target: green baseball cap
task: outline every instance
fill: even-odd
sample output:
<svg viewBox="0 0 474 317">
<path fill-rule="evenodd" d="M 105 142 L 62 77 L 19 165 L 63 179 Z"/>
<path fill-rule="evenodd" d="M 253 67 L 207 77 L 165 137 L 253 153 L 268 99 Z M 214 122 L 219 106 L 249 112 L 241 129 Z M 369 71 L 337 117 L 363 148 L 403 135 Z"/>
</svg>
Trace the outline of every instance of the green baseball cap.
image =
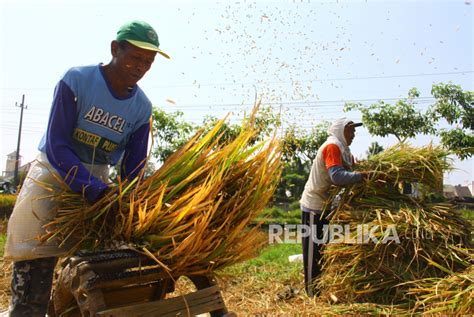
<svg viewBox="0 0 474 317">
<path fill-rule="evenodd" d="M 159 43 L 158 36 L 156 32 L 148 23 L 141 21 L 133 21 L 125 24 L 118 30 L 116 40 L 119 41 L 126 41 L 135 46 L 143 49 L 155 51 L 157 52 L 166 58 L 170 59 L 169 55 L 162 51 L 159 47 Z"/>
</svg>

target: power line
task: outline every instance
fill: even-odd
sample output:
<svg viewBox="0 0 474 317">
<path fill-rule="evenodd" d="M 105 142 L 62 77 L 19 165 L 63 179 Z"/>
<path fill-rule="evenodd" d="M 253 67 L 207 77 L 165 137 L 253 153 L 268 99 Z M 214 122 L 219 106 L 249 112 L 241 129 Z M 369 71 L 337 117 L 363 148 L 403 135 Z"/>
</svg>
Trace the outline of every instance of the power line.
<svg viewBox="0 0 474 317">
<path fill-rule="evenodd" d="M 275 106 L 292 106 L 292 109 L 286 108 L 281 109 L 285 112 L 292 111 L 297 111 L 304 108 L 311 113 L 314 114 L 323 107 L 324 109 L 324 114 L 331 114 L 340 113 L 345 104 L 343 100 L 320 100 L 318 101 L 290 101 L 280 102 L 264 103 L 264 105 Z M 232 103 L 230 104 L 211 104 L 179 105 L 164 107 L 161 108 L 192 108 L 195 113 L 203 112 L 213 108 L 218 108 L 241 107 L 235 110 L 247 110 L 254 106 L 252 104 Z M 392 98 L 377 98 L 355 99 L 346 100 L 349 102 L 375 102 L 380 100 L 387 101 L 397 101 L 407 98 Z M 44 132 L 44 119 L 40 122 L 36 121 L 34 122 L 39 125 L 34 126 L 30 125 L 23 130 L 26 132 Z M 416 106 L 420 106 L 423 107 L 429 105 L 437 99 L 430 97 L 420 97 L 416 99 Z M 17 128 L 11 123 L 3 122 L 0 126 L 3 129 L 8 130 L 12 130 Z M 198 121 L 203 119 L 192 116 L 190 120 Z M 301 120 L 312 120 L 306 117 Z M 11 113 L 9 110 L 7 113 Z"/>
<path fill-rule="evenodd" d="M 474 70 L 470 70 L 466 71 L 449 72 L 433 73 L 424 73 L 412 74 L 396 75 L 376 76 L 354 77 L 329 78 L 321 79 L 300 80 L 286 81 L 264 82 L 251 83 L 249 82 L 217 83 L 219 84 L 207 83 L 196 83 L 192 85 L 173 85 L 151 86 L 153 88 L 176 88 L 194 86 L 206 87 L 211 86 L 247 86 L 259 84 L 286 84 L 316 82 L 336 81 L 357 80 L 380 79 L 396 78 L 413 77 L 435 76 L 452 75 L 464 75 L 470 73 L 474 73 Z"/>
<path fill-rule="evenodd" d="M 345 100 L 341 99 L 337 100 L 316 100 L 296 101 L 266 102 L 262 103 L 263 105 L 274 106 L 295 106 L 295 108 L 331 108 L 344 106 L 346 102 L 358 102 L 363 103 L 383 101 L 396 101 L 406 99 L 406 97 L 393 97 L 385 98 L 381 97 L 381 98 L 351 99 L 350 98 Z M 182 104 L 170 105 L 166 104 L 157 106 L 160 108 L 176 108 L 176 110 L 183 108 L 192 108 L 196 111 L 204 111 L 210 108 L 220 108 L 243 107 L 242 109 L 249 107 L 253 107 L 254 103 L 223 103 L 221 104 Z M 414 99 L 415 105 L 425 105 L 435 101 L 435 97 L 426 96 L 425 96 Z M 8 110 L 2 113 L 11 114 L 14 113 Z M 47 114 L 47 112 L 43 112 L 40 114 Z"/>
<path fill-rule="evenodd" d="M 407 99 L 406 97 L 395 98 L 382 98 L 360 99 L 334 100 L 324 100 L 302 101 L 269 102 L 262 102 L 263 105 L 275 106 L 286 105 L 292 105 L 300 107 L 334 107 L 343 105 L 347 102 L 359 102 L 363 103 L 365 102 L 390 101 L 396 101 L 400 100 Z M 229 103 L 225 104 L 179 104 L 166 106 L 172 108 L 196 108 L 198 110 L 206 108 L 219 107 L 252 107 L 254 103 Z M 414 100 L 415 102 L 428 103 L 437 100 L 433 97 L 420 97 Z M 332 103 L 334 104 L 323 105 L 327 103 Z M 165 106 L 160 106 L 164 108 Z"/>
<path fill-rule="evenodd" d="M 464 75 L 474 73 L 474 70 L 467 70 L 465 71 L 448 72 L 430 73 L 404 74 L 396 75 L 362 76 L 364 77 L 347 77 L 315 79 L 286 81 L 262 82 L 239 82 L 235 81 L 231 83 L 200 83 L 196 82 L 192 84 L 177 84 L 163 85 L 149 86 L 152 88 L 175 88 L 192 87 L 227 86 L 252 86 L 266 84 L 289 84 L 300 83 L 317 82 L 338 81 L 361 80 L 384 79 L 396 78 L 415 77 L 435 76 L 456 75 Z M 12 90 L 25 89 L 25 87 L 0 87 L 0 90 Z M 51 87 L 36 87 L 32 88 L 26 88 L 30 90 L 47 90 L 54 89 Z"/>
</svg>

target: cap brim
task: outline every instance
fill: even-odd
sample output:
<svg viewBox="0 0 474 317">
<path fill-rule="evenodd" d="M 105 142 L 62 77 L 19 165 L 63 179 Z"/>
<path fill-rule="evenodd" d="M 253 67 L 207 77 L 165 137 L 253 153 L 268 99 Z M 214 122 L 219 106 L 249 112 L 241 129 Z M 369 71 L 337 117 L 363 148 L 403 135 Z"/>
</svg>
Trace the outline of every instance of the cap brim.
<svg viewBox="0 0 474 317">
<path fill-rule="evenodd" d="M 170 59 L 170 57 L 167 53 L 163 52 L 160 48 L 152 44 L 145 42 L 138 41 L 134 40 L 126 40 L 126 41 L 135 46 L 140 48 L 148 50 L 155 51 L 164 57 L 168 59 Z"/>
<path fill-rule="evenodd" d="M 347 126 L 352 127 L 354 128 L 359 127 L 363 125 L 364 124 L 360 123 L 349 122 L 347 125 Z"/>
</svg>

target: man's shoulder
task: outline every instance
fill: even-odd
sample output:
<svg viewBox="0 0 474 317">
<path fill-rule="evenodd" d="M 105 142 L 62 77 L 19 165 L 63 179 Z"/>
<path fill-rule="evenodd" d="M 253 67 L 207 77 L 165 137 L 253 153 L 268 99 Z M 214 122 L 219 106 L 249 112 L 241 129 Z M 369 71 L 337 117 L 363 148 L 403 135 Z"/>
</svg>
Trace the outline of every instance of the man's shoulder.
<svg viewBox="0 0 474 317">
<path fill-rule="evenodd" d="M 75 66 L 68 69 L 63 77 L 68 78 L 66 77 L 86 76 L 90 76 L 96 74 L 98 69 L 98 65 L 87 65 L 85 66 Z"/>
<path fill-rule="evenodd" d="M 321 145 L 320 150 L 323 155 L 329 153 L 331 153 L 340 154 L 341 152 L 339 145 L 335 142 L 327 141 Z"/>
<path fill-rule="evenodd" d="M 319 156 L 319 160 L 326 162 L 327 166 L 329 161 L 333 163 L 329 164 L 329 165 L 338 163 L 338 165 L 341 158 L 341 151 L 337 143 L 327 142 L 329 143 L 324 144 L 321 146 L 319 151 L 321 155 Z"/>
<path fill-rule="evenodd" d="M 323 150 L 330 151 L 340 151 L 340 149 L 337 143 L 331 143 L 333 142 L 329 143 L 328 143 L 324 145 Z"/>
</svg>

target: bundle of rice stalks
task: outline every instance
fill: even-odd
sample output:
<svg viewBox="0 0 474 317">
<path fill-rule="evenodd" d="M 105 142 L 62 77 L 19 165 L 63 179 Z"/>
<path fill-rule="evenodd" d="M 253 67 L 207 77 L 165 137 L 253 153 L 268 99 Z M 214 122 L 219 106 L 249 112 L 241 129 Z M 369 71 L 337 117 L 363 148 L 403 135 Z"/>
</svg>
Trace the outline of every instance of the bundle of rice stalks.
<svg viewBox="0 0 474 317">
<path fill-rule="evenodd" d="M 399 144 L 387 149 L 377 155 L 371 157 L 368 161 L 364 161 L 359 167 L 360 170 L 370 170 L 384 174 L 388 183 L 395 184 L 399 181 L 422 184 L 433 190 L 439 189 L 443 181 L 443 172 L 447 171 L 451 169 L 451 163 L 448 157 L 449 153 L 439 146 L 434 146 L 430 145 L 422 147 L 416 148 L 404 143 Z"/>
<path fill-rule="evenodd" d="M 372 170 L 374 174 L 383 173 L 385 181 L 381 181 L 374 178 L 363 184 L 357 184 L 344 189 L 336 188 L 332 191 L 331 199 L 340 201 L 338 206 L 333 209 L 330 216 L 332 225 L 338 225 L 344 227 L 344 237 L 333 241 L 325 247 L 323 258 L 323 272 L 317 286 L 321 294 L 328 296 L 328 300 L 340 302 L 365 302 L 381 304 L 394 304 L 407 303 L 410 299 L 407 293 L 408 287 L 404 282 L 436 277 L 443 277 L 450 272 L 462 271 L 473 264 L 471 233 L 472 228 L 469 222 L 464 220 L 449 203 L 429 203 L 421 191 L 430 192 L 439 187 L 443 171 L 450 166 L 446 160 L 448 153 L 440 148 L 429 146 L 421 148 L 413 148 L 406 145 L 399 145 L 375 156 L 360 166 L 360 170 Z M 403 193 L 399 186 L 400 182 L 409 183 L 418 182 L 415 186 L 420 191 L 408 195 Z"/>
<path fill-rule="evenodd" d="M 474 266 L 472 266 L 465 271 L 458 273 L 453 273 L 444 278 L 429 278 L 408 283 L 410 287 L 407 294 L 415 297 L 416 301 L 415 305 L 412 310 L 412 312 L 422 311 L 429 314 L 440 313 L 461 316 L 461 315 L 470 316 L 474 315 Z"/>
<path fill-rule="evenodd" d="M 68 191 L 62 191 L 54 197 L 61 204 L 56 217 L 47 227 L 49 231 L 42 240 L 58 238 L 65 243 L 78 240 L 72 251 L 82 248 L 94 249 L 103 248 L 115 241 L 120 241 L 146 253 L 174 274 L 198 274 L 220 268 L 247 259 L 253 255 L 262 241 L 261 236 L 257 235 L 258 226 L 248 230 L 248 224 L 260 214 L 274 192 L 280 173 L 280 160 L 279 142 L 275 139 L 251 145 L 257 133 L 254 122 L 257 106 L 250 118 L 245 121 L 238 137 L 227 143 L 219 143 L 224 120 L 219 121 L 211 131 L 204 135 L 198 133 L 191 140 L 175 153 L 151 176 L 142 181 L 118 184 L 114 192 L 92 206 L 85 205 L 81 197 Z"/>
</svg>

